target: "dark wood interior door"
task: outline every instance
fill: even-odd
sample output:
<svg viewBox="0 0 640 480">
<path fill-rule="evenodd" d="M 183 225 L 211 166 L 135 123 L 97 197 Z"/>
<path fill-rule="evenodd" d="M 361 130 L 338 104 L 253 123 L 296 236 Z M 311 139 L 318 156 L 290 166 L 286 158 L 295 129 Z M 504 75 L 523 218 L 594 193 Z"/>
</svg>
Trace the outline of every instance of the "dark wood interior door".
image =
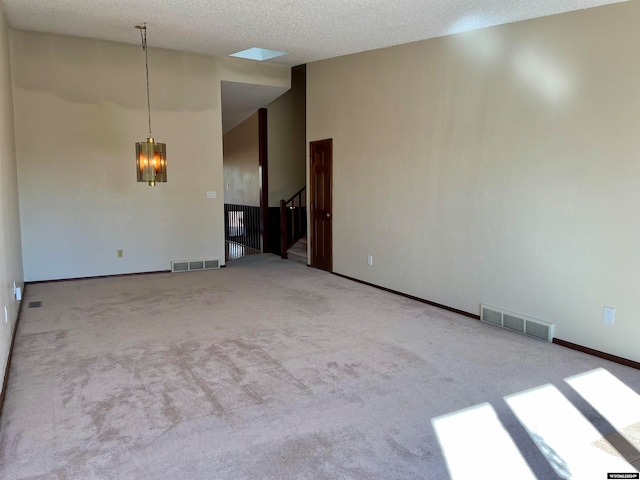
<svg viewBox="0 0 640 480">
<path fill-rule="evenodd" d="M 332 139 L 310 142 L 310 181 L 311 185 L 310 192 L 311 236 L 311 266 L 331 272 L 332 268 Z"/>
</svg>

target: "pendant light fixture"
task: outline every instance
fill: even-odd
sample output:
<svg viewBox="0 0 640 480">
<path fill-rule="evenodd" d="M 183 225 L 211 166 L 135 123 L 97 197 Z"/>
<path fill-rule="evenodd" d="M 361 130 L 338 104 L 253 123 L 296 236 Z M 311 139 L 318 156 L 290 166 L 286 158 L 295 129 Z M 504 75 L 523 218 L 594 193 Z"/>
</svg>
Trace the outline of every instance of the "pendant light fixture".
<svg viewBox="0 0 640 480">
<path fill-rule="evenodd" d="M 147 43 L 147 28 L 146 23 L 135 27 L 140 30 L 142 45 L 145 55 L 146 81 L 148 113 L 149 136 L 145 142 L 136 142 L 136 169 L 138 182 L 148 182 L 148 186 L 155 186 L 156 182 L 167 182 L 166 144 L 162 143 L 156 143 L 152 136 L 151 129 L 150 101 L 149 86 L 148 50 Z"/>
</svg>

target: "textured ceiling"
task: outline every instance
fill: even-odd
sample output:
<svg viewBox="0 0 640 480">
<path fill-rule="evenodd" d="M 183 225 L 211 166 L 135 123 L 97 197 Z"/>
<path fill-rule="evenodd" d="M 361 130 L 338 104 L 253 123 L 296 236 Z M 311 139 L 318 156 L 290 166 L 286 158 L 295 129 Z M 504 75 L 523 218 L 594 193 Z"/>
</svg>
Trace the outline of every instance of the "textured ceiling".
<svg viewBox="0 0 640 480">
<path fill-rule="evenodd" d="M 147 21 L 149 46 L 201 53 L 214 56 L 225 56 L 254 46 L 288 52 L 286 56 L 273 59 L 269 63 L 293 66 L 321 59 L 415 41 L 467 30 L 613 3 L 621 0 L 1 0 L 10 26 L 14 28 L 64 34 L 136 44 L 140 41 L 135 25 Z"/>
<path fill-rule="evenodd" d="M 135 25 L 147 22 L 149 46 L 222 57 L 252 47 L 288 52 L 285 56 L 272 59 L 268 63 L 293 66 L 327 58 L 431 38 L 473 29 L 614 3 L 621 0 L 0 0 L 12 28 L 139 44 L 140 37 Z M 222 82 L 223 125 L 226 131 L 282 93 L 270 88 Z"/>
<path fill-rule="evenodd" d="M 221 95 L 222 115 L 223 133 L 225 133 L 261 108 L 267 105 L 287 91 L 285 87 L 276 87 L 260 85 L 256 85 L 226 81 L 221 81 Z"/>
</svg>

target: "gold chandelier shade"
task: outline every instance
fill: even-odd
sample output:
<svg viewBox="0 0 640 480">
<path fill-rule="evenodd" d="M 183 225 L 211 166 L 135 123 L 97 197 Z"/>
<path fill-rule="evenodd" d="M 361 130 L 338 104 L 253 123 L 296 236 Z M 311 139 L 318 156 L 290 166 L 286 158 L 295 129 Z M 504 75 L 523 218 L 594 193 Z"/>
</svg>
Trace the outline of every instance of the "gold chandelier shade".
<svg viewBox="0 0 640 480">
<path fill-rule="evenodd" d="M 162 143 L 156 143 L 152 137 L 148 137 L 146 142 L 136 142 L 136 160 L 137 182 L 148 182 L 149 186 L 155 186 L 155 182 L 167 182 L 166 144 Z"/>
</svg>

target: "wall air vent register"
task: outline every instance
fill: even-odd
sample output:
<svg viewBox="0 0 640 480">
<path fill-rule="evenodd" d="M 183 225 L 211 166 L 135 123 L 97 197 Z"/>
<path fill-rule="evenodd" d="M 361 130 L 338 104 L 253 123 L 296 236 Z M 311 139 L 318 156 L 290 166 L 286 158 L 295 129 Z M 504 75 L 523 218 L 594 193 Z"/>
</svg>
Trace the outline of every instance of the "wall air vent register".
<svg viewBox="0 0 640 480">
<path fill-rule="evenodd" d="M 481 304 L 481 321 L 510 330 L 547 341 L 552 343 L 554 335 L 554 324 L 535 319 L 498 308 L 489 305 Z"/>
<path fill-rule="evenodd" d="M 173 261 L 171 263 L 171 272 L 184 272 L 206 270 L 216 269 L 220 268 L 220 264 L 219 259 L 207 259 L 205 260 L 195 260 Z"/>
</svg>

